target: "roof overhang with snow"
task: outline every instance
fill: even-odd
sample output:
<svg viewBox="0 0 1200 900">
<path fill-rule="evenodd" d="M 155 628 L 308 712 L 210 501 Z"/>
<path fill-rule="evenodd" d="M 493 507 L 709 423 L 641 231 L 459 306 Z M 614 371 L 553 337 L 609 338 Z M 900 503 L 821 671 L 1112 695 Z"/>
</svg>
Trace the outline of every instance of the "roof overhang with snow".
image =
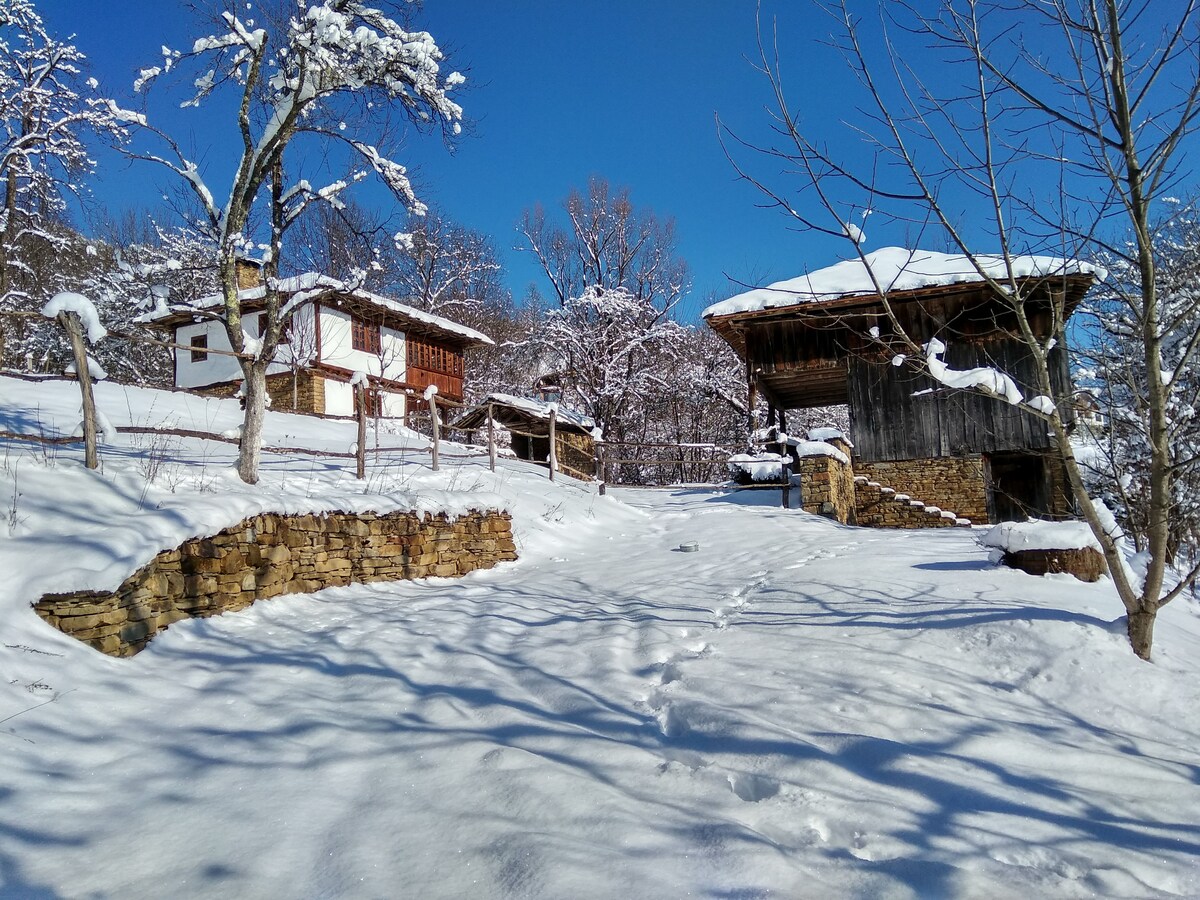
<svg viewBox="0 0 1200 900">
<path fill-rule="evenodd" d="M 463 349 L 494 344 L 493 340 L 483 333 L 451 320 L 317 273 L 306 274 L 277 280 L 277 288 L 282 297 L 281 309 L 289 310 L 311 303 L 342 305 L 368 315 L 375 315 L 406 333 L 430 337 Z M 218 313 L 223 305 L 223 295 L 214 294 L 186 304 L 161 306 L 138 318 L 139 322 L 155 327 L 172 328 L 195 321 L 198 315 Z M 239 301 L 248 312 L 264 307 L 267 288 L 259 285 L 239 290 Z"/>
<path fill-rule="evenodd" d="M 848 357 L 871 350 L 867 332 L 875 326 L 889 332 L 888 306 L 916 341 L 924 341 L 936 334 L 964 336 L 973 341 L 1003 335 L 1001 291 L 1009 291 L 1028 299 L 1031 316 L 1047 324 L 1052 303 L 1061 303 L 1062 314 L 1068 318 L 1103 271 L 1089 264 L 1046 257 L 979 257 L 977 267 L 962 256 L 887 248 L 857 260 L 841 263 L 805 276 L 749 291 L 708 307 L 704 312 L 705 321 L 739 354 L 769 401 L 785 410 L 847 403 Z"/>
<path fill-rule="evenodd" d="M 557 405 L 522 397 L 498 393 L 490 395 L 451 426 L 456 429 L 470 431 L 486 427 L 489 407 L 494 421 L 507 428 L 525 428 L 538 433 L 548 433 L 551 409 L 555 411 L 555 421 L 557 429 L 591 436 L 596 426 L 593 419 Z"/>
</svg>

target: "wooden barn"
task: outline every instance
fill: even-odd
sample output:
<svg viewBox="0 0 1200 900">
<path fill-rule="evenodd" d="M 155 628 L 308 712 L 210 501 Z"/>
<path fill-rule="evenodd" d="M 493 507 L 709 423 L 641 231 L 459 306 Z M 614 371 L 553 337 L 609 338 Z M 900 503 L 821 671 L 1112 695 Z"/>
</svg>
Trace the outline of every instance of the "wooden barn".
<svg viewBox="0 0 1200 900">
<path fill-rule="evenodd" d="M 732 297 L 705 310 L 704 317 L 745 362 L 752 403 L 759 394 L 768 402 L 770 420 L 786 431 L 786 411 L 843 404 L 848 405 L 855 476 L 953 511 L 977 524 L 1035 516 L 1064 517 L 1073 513 L 1045 422 L 1011 404 L 973 392 L 949 389 L 896 358 L 895 329 L 886 314 L 878 283 L 904 331 L 919 344 L 938 339 L 946 346 L 942 359 L 954 371 L 986 366 L 1010 375 L 1028 398 L 1036 394 L 1033 360 L 1014 332 L 1013 314 L 964 256 L 887 248 L 858 259 Z M 1097 277 L 1089 264 L 1046 257 L 1017 257 L 1010 263 L 1027 301 L 1026 309 L 1040 337 L 1050 337 L 1055 303 L 1069 316 Z M 1071 385 L 1066 348 L 1060 344 L 1050 352 L 1054 395 L 1065 415 L 1070 413 Z M 1003 279 L 1004 259 L 984 256 L 991 278 Z"/>
<path fill-rule="evenodd" d="M 474 433 L 487 428 L 489 412 L 493 421 L 510 432 L 512 451 L 517 458 L 549 465 L 551 411 L 554 410 L 555 449 L 558 469 L 573 477 L 583 480 L 592 480 L 595 470 L 595 423 L 590 418 L 550 403 L 494 392 L 452 425 L 452 429 Z"/>
</svg>

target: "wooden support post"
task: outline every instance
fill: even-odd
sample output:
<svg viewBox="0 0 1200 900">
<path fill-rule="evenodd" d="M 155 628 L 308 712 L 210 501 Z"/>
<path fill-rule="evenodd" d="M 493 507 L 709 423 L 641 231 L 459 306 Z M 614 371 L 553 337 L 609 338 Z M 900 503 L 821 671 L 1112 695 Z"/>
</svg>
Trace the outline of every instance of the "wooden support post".
<svg viewBox="0 0 1200 900">
<path fill-rule="evenodd" d="M 557 409 L 553 405 L 550 410 L 549 427 L 549 452 L 548 459 L 550 480 L 554 482 L 557 467 L 556 429 L 557 417 Z"/>
<path fill-rule="evenodd" d="M 356 477 L 360 480 L 365 479 L 366 433 L 367 413 L 367 393 L 366 384 L 361 380 L 355 385 L 357 413 Z"/>
<path fill-rule="evenodd" d="M 756 411 L 758 388 L 751 365 L 748 361 L 746 370 L 748 391 L 747 396 L 747 446 L 752 447 L 754 443 L 753 435 L 757 429 Z"/>
<path fill-rule="evenodd" d="M 786 417 L 786 411 L 781 408 L 778 412 L 778 428 L 781 433 L 787 434 Z"/>
<path fill-rule="evenodd" d="M 604 446 L 602 442 L 597 441 L 595 444 L 595 476 L 598 482 L 599 488 L 599 494 L 602 496 L 606 494 L 605 465 L 604 458 Z"/>
<path fill-rule="evenodd" d="M 782 508 L 786 510 L 790 508 L 790 496 L 791 484 L 790 480 L 791 474 L 791 461 L 786 461 L 781 463 L 782 485 Z"/>
<path fill-rule="evenodd" d="M 78 314 L 67 311 L 59 312 L 58 320 L 67 333 L 73 350 L 77 378 L 81 391 L 85 448 L 85 466 L 90 469 L 98 469 L 97 434 L 97 417 L 90 369 L 81 321 Z"/>
<path fill-rule="evenodd" d="M 494 473 L 496 466 L 496 449 L 495 434 L 493 416 L 493 404 L 489 403 L 487 407 L 487 429 L 489 460 L 489 469 Z"/>
<path fill-rule="evenodd" d="M 437 406 L 436 393 L 430 392 L 428 400 L 432 426 L 432 467 L 433 471 L 439 471 L 440 431 L 440 425 Z"/>
</svg>

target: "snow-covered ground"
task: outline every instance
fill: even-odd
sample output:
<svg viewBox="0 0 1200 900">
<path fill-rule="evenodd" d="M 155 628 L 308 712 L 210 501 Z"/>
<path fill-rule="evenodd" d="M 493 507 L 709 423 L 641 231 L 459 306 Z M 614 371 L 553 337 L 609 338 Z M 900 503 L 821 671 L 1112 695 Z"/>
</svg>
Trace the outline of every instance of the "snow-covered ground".
<svg viewBox="0 0 1200 900">
<path fill-rule="evenodd" d="M 385 459 L 365 487 L 353 481 L 347 461 L 269 454 L 261 487 L 244 488 L 227 474 L 232 447 L 176 438 L 165 448 L 128 435 L 103 451 L 103 472 L 84 472 L 78 448 L 0 447 L 0 501 L 16 510 L 0 526 L 0 897 L 460 897 L 603 898 L 1200 896 L 1200 619 L 1190 599 L 1162 612 L 1152 664 L 1139 663 L 1125 644 L 1112 587 L 993 568 L 971 529 L 898 532 L 849 528 L 775 505 L 776 493 L 731 495 L 705 490 L 595 492 L 510 460 L 493 476 L 482 459 L 428 472 L 418 451 Z M 119 579 L 167 543 L 259 508 L 469 502 L 470 495 L 511 508 L 521 560 L 461 579 L 351 587 L 271 600 L 238 614 L 175 624 L 133 660 L 108 659 L 42 624 L 26 606 L 42 592 Z M 185 427 L 231 427 L 237 415 L 229 402 L 206 402 L 103 384 L 97 396 L 116 426 L 168 412 Z M 0 381 L 0 431 L 30 420 L 51 431 L 74 427 L 73 385 Z M 267 443 L 346 449 L 353 427 L 273 414 Z M 146 466 L 159 453 L 156 484 L 144 487 Z"/>
</svg>

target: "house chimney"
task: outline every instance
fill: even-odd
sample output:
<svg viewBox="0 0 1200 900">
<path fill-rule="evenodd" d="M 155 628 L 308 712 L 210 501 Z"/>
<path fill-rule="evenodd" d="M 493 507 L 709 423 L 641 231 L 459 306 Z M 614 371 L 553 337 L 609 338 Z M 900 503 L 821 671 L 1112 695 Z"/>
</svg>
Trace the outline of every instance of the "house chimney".
<svg viewBox="0 0 1200 900">
<path fill-rule="evenodd" d="M 237 259 L 236 264 L 237 285 L 240 291 L 262 286 L 262 272 L 263 264 L 260 260 L 246 259 Z"/>
</svg>

